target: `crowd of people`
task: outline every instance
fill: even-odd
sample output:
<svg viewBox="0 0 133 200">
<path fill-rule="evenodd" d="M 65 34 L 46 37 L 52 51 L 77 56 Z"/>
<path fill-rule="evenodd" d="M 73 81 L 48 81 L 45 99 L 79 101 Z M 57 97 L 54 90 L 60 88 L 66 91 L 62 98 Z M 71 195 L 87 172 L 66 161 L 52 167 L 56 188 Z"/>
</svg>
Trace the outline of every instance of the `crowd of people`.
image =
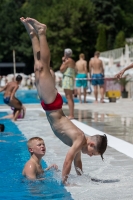
<svg viewBox="0 0 133 200">
<path fill-rule="evenodd" d="M 34 86 L 35 80 L 35 74 L 33 73 L 29 75 L 26 75 L 23 73 L 18 74 L 22 76 L 22 80 L 20 86 L 20 88 L 27 89 L 35 89 L 35 84 Z M 15 77 L 15 76 L 19 75 L 16 73 L 16 75 L 12 74 L 6 75 L 8 76 L 3 75 L 3 77 L 1 74 L 0 79 L 0 87 L 4 87 L 8 82 L 14 81 Z"/>
<path fill-rule="evenodd" d="M 48 121 L 54 133 L 62 142 L 70 147 L 65 157 L 62 172 L 62 182 L 67 185 L 67 180 L 71 170 L 72 162 L 74 162 L 74 165 L 77 175 L 81 175 L 83 171 L 82 166 L 81 153 L 86 154 L 92 156 L 100 155 L 102 159 L 107 147 L 107 139 L 106 135 L 102 135 L 86 136 L 83 131 L 73 124 L 71 120 L 74 118 L 74 111 L 73 92 L 75 85 L 78 89 L 78 93 L 80 102 L 82 102 L 81 95 L 81 87 L 83 87 L 84 100 L 82 101 L 86 102 L 86 94 L 88 74 L 87 67 L 87 62 L 83 53 L 79 55 L 79 59 L 76 63 L 72 58 L 72 49 L 64 49 L 64 55 L 62 58 L 62 63 L 59 70 L 63 73 L 62 86 L 64 90 L 66 97 L 68 101 L 69 111 L 69 116 L 65 116 L 62 109 L 63 101 L 61 96 L 58 92 L 55 86 L 55 75 L 53 71 L 50 67 L 50 52 L 46 37 L 46 25 L 41 23 L 34 19 L 30 18 L 26 18 L 26 20 L 23 16 L 20 20 L 26 29 L 28 34 L 30 37 L 32 45 L 34 58 L 34 63 L 35 83 L 42 107 L 45 110 Z M 34 180 L 36 179 L 41 180 L 41 175 L 44 171 L 41 166 L 40 162 L 42 158 L 45 154 L 46 150 L 45 144 L 43 139 L 37 136 L 29 140 L 27 144 L 31 157 L 25 165 L 22 173 L 29 179 Z M 17 75 L 16 79 L 8 83 L 0 89 L 0 92 L 4 90 L 4 103 L 13 108 L 13 114 L 11 118 L 15 121 L 22 114 L 24 118 L 25 113 L 25 109 L 23 105 L 15 96 L 17 90 L 22 81 L 22 75 Z M 103 103 L 104 93 L 104 69 L 101 61 L 99 58 L 100 52 L 95 52 L 94 57 L 90 60 L 89 65 L 92 85 L 94 86 L 94 92 L 96 103 L 98 100 L 98 85 L 100 88 L 101 98 L 100 102 Z M 115 76 L 120 79 L 125 71 L 133 67 L 133 64 Z M 46 170 L 53 168 L 57 169 L 59 167 L 55 164 L 49 166 Z M 0 131 L 5 131 L 2 125 Z M 76 76 L 76 82 L 74 81 Z"/>
</svg>

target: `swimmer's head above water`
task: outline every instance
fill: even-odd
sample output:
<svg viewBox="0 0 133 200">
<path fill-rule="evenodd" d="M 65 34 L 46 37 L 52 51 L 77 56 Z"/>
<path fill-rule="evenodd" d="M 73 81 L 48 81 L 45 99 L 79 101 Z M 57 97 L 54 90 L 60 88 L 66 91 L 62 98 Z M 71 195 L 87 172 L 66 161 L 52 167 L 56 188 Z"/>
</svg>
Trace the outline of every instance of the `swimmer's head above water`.
<svg viewBox="0 0 133 200">
<path fill-rule="evenodd" d="M 0 132 L 4 132 L 5 127 L 4 124 L 0 124 Z"/>
<path fill-rule="evenodd" d="M 64 51 L 64 56 L 68 58 L 72 56 L 72 50 L 70 48 L 66 48 Z"/>
<path fill-rule="evenodd" d="M 36 155 L 40 155 L 41 157 L 45 155 L 46 149 L 45 144 L 43 139 L 39 137 L 33 137 L 29 139 L 27 143 L 28 149 L 31 155 L 35 154 Z"/>
<path fill-rule="evenodd" d="M 21 83 L 22 79 L 22 76 L 21 75 L 17 75 L 16 77 L 16 81 L 19 83 Z"/>
</svg>

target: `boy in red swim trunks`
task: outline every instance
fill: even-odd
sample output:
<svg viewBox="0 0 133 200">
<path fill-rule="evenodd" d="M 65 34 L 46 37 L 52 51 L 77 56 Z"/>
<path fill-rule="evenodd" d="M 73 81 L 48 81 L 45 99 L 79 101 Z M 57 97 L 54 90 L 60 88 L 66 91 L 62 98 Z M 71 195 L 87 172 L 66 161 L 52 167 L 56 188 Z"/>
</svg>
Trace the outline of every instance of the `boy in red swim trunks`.
<svg viewBox="0 0 133 200">
<path fill-rule="evenodd" d="M 47 118 L 55 135 L 66 145 L 71 146 L 65 158 L 63 166 L 62 175 L 62 179 L 63 183 L 67 184 L 67 178 L 69 174 L 71 169 L 72 164 L 73 160 L 74 162 L 75 169 L 78 175 L 81 175 L 82 167 L 81 156 L 81 152 L 90 156 L 95 155 L 101 155 L 102 159 L 107 146 L 107 139 L 106 135 L 101 136 L 101 135 L 88 136 L 88 137 L 65 116 L 61 108 L 63 103 L 61 96 L 57 92 L 53 78 L 50 72 L 50 53 L 46 38 L 46 25 L 40 23 L 34 19 L 30 18 L 25 18 L 21 17 L 20 20 L 24 25 L 30 37 L 32 44 L 33 51 L 35 64 L 34 63 L 34 68 L 36 85 L 40 99 L 41 99 L 41 103 L 46 112 Z"/>
</svg>

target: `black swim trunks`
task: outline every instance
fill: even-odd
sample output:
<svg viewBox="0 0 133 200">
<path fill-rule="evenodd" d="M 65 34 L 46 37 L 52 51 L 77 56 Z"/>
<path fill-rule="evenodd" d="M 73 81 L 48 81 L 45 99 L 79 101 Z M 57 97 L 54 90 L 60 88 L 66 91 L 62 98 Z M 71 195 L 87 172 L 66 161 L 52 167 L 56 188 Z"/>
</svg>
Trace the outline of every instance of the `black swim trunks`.
<svg viewBox="0 0 133 200">
<path fill-rule="evenodd" d="M 10 100 L 10 97 L 4 97 L 3 99 L 5 104 L 9 104 Z"/>
</svg>

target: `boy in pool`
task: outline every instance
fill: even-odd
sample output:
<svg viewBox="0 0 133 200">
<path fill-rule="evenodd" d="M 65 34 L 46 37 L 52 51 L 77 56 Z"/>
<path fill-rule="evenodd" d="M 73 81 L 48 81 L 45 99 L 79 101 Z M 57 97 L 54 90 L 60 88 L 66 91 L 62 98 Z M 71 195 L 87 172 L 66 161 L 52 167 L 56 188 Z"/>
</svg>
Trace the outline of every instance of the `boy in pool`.
<svg viewBox="0 0 133 200">
<path fill-rule="evenodd" d="M 5 127 L 4 124 L 0 124 L 0 132 L 4 132 Z"/>
<path fill-rule="evenodd" d="M 25 165 L 23 170 L 22 174 L 28 178 L 28 179 L 35 180 L 35 179 L 39 180 L 43 180 L 45 178 L 39 178 L 39 176 L 41 176 L 44 172 L 45 171 L 46 171 L 52 168 L 58 169 L 57 165 L 54 164 L 50 166 L 44 170 L 42 168 L 41 163 L 40 163 L 42 158 L 45 154 L 46 150 L 45 144 L 43 139 L 39 137 L 34 137 L 29 139 L 27 144 L 29 152 L 30 152 L 31 156 L 30 158 Z"/>
<path fill-rule="evenodd" d="M 4 94 L 4 103 L 11 107 L 15 107 L 13 108 L 16 109 L 15 115 L 14 115 L 13 119 L 15 122 L 20 114 L 22 108 L 22 104 L 15 96 L 15 94 L 17 90 L 18 89 L 20 84 L 22 80 L 22 76 L 20 75 L 19 74 L 16 78 L 16 80 L 11 82 L 7 83 L 7 85 L 1 89 L 0 88 L 0 92 L 5 91 Z"/>
<path fill-rule="evenodd" d="M 51 75 L 50 70 L 49 64 L 50 60 L 50 53 L 46 38 L 46 32 L 47 26 L 41 23 L 40 23 L 34 19 L 30 18 L 25 18 L 21 17 L 20 20 L 24 25 L 30 37 L 32 44 L 33 51 L 34 57 L 34 63 L 35 61 L 34 68 L 36 85 L 38 92 L 38 94 L 41 100 L 41 104 L 43 108 L 46 112 L 47 118 L 55 135 L 64 143 L 70 147 L 65 159 L 63 166 L 62 175 L 62 180 L 66 185 L 67 179 L 71 169 L 72 164 L 73 160 L 74 162 L 75 169 L 78 175 L 81 175 L 82 167 L 81 156 L 81 152 L 90 156 L 97 155 L 101 155 L 103 160 L 103 153 L 105 152 L 107 145 L 107 139 L 106 135 L 100 136 L 102 135 L 87 136 L 67 118 L 64 114 L 62 110 L 62 105 L 63 103 L 62 98 L 55 87 L 55 83 Z"/>
</svg>

